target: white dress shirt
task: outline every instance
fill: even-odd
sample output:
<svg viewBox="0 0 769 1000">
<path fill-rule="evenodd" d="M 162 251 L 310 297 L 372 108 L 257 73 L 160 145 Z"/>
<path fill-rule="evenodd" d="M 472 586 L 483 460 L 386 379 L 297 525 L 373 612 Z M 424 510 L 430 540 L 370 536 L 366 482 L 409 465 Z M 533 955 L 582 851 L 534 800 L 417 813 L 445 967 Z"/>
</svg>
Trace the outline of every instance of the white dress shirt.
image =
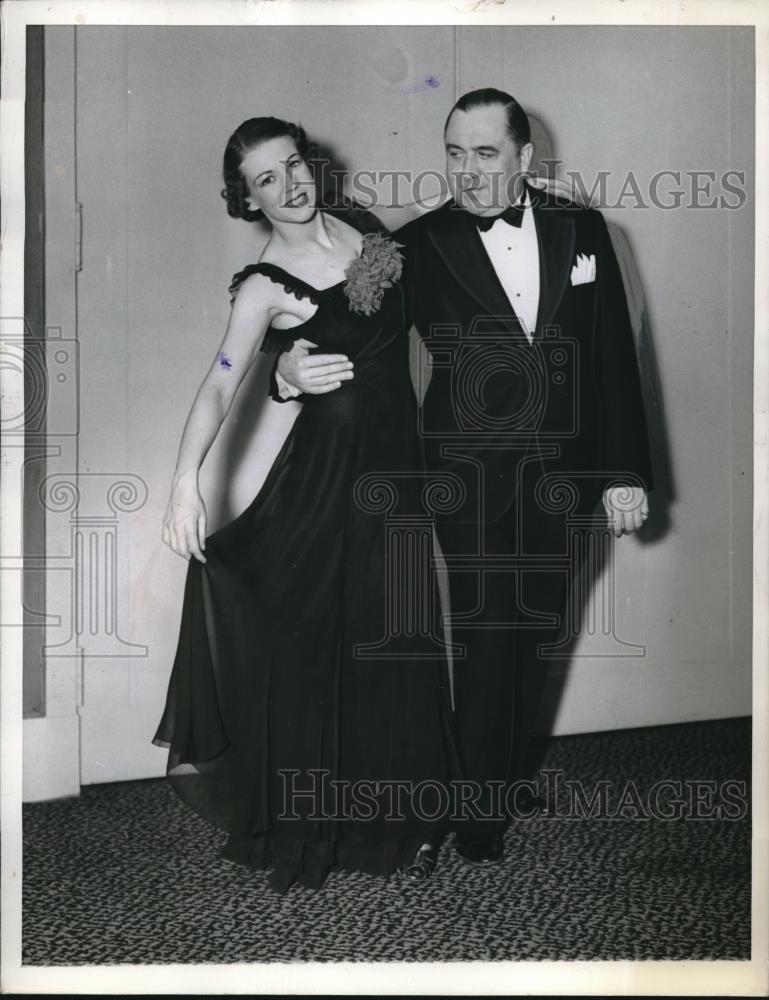
<svg viewBox="0 0 769 1000">
<path fill-rule="evenodd" d="M 522 222 L 519 229 L 499 218 L 486 232 L 479 230 L 479 235 L 504 290 L 530 344 L 533 340 L 538 310 L 540 289 L 539 252 L 536 226 L 528 192 L 526 192 Z"/>
</svg>

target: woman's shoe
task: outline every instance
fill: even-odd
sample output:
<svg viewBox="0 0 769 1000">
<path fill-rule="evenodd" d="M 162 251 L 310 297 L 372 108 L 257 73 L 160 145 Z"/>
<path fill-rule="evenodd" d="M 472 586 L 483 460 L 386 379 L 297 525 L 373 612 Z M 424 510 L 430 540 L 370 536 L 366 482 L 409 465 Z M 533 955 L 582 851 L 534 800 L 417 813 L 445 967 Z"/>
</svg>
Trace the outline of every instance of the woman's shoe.
<svg viewBox="0 0 769 1000">
<path fill-rule="evenodd" d="M 409 863 L 400 868 L 400 872 L 403 877 L 413 882 L 421 882 L 429 878 L 435 868 L 437 862 L 438 844 L 423 844 Z"/>
</svg>

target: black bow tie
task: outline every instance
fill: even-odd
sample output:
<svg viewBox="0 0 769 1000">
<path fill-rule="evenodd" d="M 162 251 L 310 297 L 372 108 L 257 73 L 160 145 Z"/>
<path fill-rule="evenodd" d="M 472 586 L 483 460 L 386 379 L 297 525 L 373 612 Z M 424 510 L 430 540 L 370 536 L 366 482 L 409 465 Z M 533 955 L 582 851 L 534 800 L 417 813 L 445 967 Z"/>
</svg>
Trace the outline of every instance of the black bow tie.
<svg viewBox="0 0 769 1000">
<path fill-rule="evenodd" d="M 473 215 L 472 213 L 466 213 L 471 216 L 474 223 L 482 232 L 488 231 L 496 221 L 500 219 L 509 224 L 517 228 L 521 228 L 525 206 L 521 203 L 507 207 L 502 213 L 493 216 L 485 217 Z"/>
</svg>

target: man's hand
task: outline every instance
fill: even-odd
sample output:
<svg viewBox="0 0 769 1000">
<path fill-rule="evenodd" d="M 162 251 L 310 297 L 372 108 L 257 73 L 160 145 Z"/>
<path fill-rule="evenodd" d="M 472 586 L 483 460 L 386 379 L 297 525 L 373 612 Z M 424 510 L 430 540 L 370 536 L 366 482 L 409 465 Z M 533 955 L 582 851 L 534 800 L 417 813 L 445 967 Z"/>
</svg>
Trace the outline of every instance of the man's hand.
<svg viewBox="0 0 769 1000">
<path fill-rule="evenodd" d="M 610 527 L 616 538 L 624 534 L 629 534 L 640 528 L 648 517 L 649 512 L 647 495 L 643 488 L 627 485 L 616 485 L 605 490 L 603 496 L 603 502 L 608 518 Z"/>
<path fill-rule="evenodd" d="M 327 354 L 309 355 L 309 349 L 318 346 L 308 340 L 299 338 L 290 352 L 282 353 L 278 360 L 277 371 L 284 381 L 301 393 L 316 394 L 327 393 L 339 388 L 342 382 L 353 378 L 353 363 L 343 354 Z"/>
</svg>

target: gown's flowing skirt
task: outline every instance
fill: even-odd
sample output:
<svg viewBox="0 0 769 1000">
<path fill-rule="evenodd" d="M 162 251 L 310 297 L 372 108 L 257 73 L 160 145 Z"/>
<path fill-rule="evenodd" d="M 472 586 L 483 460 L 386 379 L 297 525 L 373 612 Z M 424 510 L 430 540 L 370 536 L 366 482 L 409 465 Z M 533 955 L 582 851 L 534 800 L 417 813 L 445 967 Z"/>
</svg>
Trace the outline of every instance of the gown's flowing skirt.
<svg viewBox="0 0 769 1000">
<path fill-rule="evenodd" d="M 273 887 L 283 892 L 294 880 L 317 888 L 331 869 L 344 868 L 384 875 L 401 865 L 445 818 L 437 813 L 437 799 L 416 808 L 409 794 L 396 793 L 394 783 L 447 782 L 458 772 L 451 733 L 450 693 L 440 637 L 434 574 L 425 559 L 408 571 L 419 574 L 420 601 L 430 604 L 430 628 L 412 627 L 407 640 L 383 645 L 378 659 L 362 658 L 354 647 L 375 644 L 398 627 L 388 575 L 394 564 L 387 539 L 389 504 L 365 503 L 366 476 L 381 476 L 395 490 L 397 510 L 419 518 L 415 407 L 402 345 L 392 347 L 392 364 L 379 364 L 367 380 L 361 373 L 334 393 L 308 398 L 257 497 L 240 517 L 206 539 L 206 565 L 191 558 L 186 581 L 179 641 L 165 710 L 154 741 L 169 748 L 169 776 L 178 794 L 205 819 L 230 834 L 224 855 L 257 868 L 270 868 Z M 346 798 L 333 790 L 330 780 L 346 782 Z"/>
</svg>

